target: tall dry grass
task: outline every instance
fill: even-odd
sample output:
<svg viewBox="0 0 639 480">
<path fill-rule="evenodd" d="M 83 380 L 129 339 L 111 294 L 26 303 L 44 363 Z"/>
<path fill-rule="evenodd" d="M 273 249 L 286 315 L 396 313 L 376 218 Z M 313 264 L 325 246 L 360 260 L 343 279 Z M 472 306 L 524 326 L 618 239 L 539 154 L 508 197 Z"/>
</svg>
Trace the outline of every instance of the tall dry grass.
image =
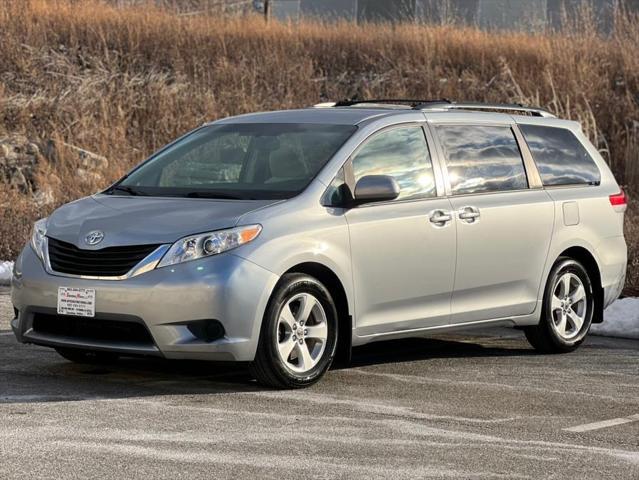
<svg viewBox="0 0 639 480">
<path fill-rule="evenodd" d="M 629 246 L 628 257 L 628 264 L 626 284 L 625 294 L 633 296 L 639 297 L 639 201 L 635 198 L 630 201 L 629 209 L 625 221 L 625 236 Z"/>
<path fill-rule="evenodd" d="M 78 180 L 70 160 L 63 155 L 56 164 L 42 164 L 40 181 L 53 184 L 56 205 L 103 187 L 164 143 L 205 121 L 244 112 L 306 106 L 322 100 L 355 97 L 445 98 L 497 102 L 520 102 L 544 106 L 566 118 L 582 121 L 585 131 L 605 155 L 621 182 L 639 190 L 639 23 L 636 18 L 619 17 L 614 35 L 603 38 L 586 25 L 562 34 L 544 36 L 513 33 L 489 33 L 455 26 L 316 24 L 285 25 L 274 22 L 267 25 L 260 18 L 183 17 L 151 7 L 119 9 L 96 1 L 6 0 L 0 4 L 0 136 L 16 131 L 37 139 L 58 139 L 106 155 L 111 163 L 102 180 Z M 37 210 L 28 198 L 0 185 L 0 258 L 13 257 L 28 234 L 28 226 L 37 215 L 46 215 L 53 205 Z M 633 252 L 636 258 L 637 232 L 629 230 L 635 245 Z M 628 277 L 639 286 L 636 270 Z"/>
</svg>

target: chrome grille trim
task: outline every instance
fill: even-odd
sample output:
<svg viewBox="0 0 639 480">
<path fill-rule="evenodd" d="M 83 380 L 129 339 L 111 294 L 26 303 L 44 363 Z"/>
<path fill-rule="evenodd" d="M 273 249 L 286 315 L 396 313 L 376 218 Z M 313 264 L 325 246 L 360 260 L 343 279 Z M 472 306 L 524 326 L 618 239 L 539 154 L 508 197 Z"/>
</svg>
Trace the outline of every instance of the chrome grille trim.
<svg viewBox="0 0 639 480">
<path fill-rule="evenodd" d="M 84 275 L 61 272 L 54 270 L 51 264 L 49 253 L 49 238 L 46 236 L 43 249 L 44 257 L 44 263 L 45 269 L 49 274 L 62 277 L 81 279 L 97 280 L 116 281 L 129 279 L 155 269 L 162 258 L 170 248 L 172 244 L 166 244 L 160 245 L 148 255 L 131 268 L 127 273 L 119 276 L 95 275 Z"/>
</svg>

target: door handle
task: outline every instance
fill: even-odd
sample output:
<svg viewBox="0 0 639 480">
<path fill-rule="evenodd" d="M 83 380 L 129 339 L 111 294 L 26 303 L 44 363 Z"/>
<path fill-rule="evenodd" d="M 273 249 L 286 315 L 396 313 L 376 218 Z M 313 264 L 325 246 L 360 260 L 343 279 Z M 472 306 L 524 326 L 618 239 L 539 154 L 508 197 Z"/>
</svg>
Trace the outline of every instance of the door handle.
<svg viewBox="0 0 639 480">
<path fill-rule="evenodd" d="M 467 223 L 475 223 L 480 216 L 480 212 L 478 208 L 469 206 L 461 208 L 458 212 L 459 219 Z"/>
<path fill-rule="evenodd" d="M 442 227 L 452 220 L 452 216 L 450 212 L 448 212 L 441 210 L 436 210 L 430 213 L 429 218 L 430 222 L 434 224 L 435 226 Z"/>
</svg>

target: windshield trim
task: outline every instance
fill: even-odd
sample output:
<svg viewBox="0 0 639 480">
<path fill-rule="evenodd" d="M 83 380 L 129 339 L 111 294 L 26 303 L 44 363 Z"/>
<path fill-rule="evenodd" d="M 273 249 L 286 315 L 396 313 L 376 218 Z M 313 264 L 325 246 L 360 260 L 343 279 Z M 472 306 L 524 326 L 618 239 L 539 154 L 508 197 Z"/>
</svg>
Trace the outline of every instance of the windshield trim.
<svg viewBox="0 0 639 480">
<path fill-rule="evenodd" d="M 277 200 L 284 200 L 295 197 L 302 192 L 286 190 L 236 190 L 229 189 L 224 191 L 214 190 L 198 190 L 191 188 L 165 187 L 134 187 L 140 193 L 136 194 L 130 194 L 126 193 L 123 195 L 113 193 L 119 185 L 115 185 L 100 193 L 111 196 L 136 197 L 152 197 L 159 198 L 164 197 L 213 200 L 248 201 Z M 307 185 L 302 191 L 303 191 L 309 186 Z"/>
</svg>

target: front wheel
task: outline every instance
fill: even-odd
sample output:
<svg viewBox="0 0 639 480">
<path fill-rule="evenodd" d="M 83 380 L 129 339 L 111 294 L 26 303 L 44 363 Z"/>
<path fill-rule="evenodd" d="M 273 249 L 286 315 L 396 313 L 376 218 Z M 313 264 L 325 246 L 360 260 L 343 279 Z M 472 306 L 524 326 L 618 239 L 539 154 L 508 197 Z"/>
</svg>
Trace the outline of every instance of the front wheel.
<svg viewBox="0 0 639 480">
<path fill-rule="evenodd" d="M 571 258 L 562 257 L 556 263 L 550 273 L 545 290 L 541 319 L 539 325 L 526 327 L 525 332 L 527 339 L 535 349 L 548 353 L 561 353 L 573 351 L 583 342 L 591 326 L 594 310 L 594 297 L 592 284 L 587 271 L 582 264 Z"/>
<path fill-rule="evenodd" d="M 270 301 L 265 314 L 255 359 L 251 366 L 251 372 L 262 385 L 277 388 L 299 388 L 311 385 L 319 380 L 329 368 L 334 358 L 337 342 L 338 324 L 336 307 L 328 289 L 316 279 L 308 275 L 294 273 L 283 276 Z"/>
</svg>

